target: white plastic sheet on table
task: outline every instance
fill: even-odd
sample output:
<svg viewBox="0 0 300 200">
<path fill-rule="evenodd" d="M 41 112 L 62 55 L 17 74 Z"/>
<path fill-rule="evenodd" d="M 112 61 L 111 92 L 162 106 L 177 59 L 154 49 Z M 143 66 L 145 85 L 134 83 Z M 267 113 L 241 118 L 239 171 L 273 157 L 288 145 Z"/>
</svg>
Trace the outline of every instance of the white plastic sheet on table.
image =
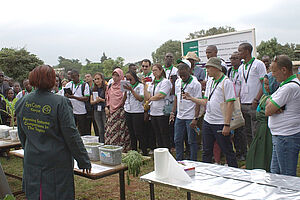
<svg viewBox="0 0 300 200">
<path fill-rule="evenodd" d="M 156 179 L 154 171 L 141 177 L 141 179 L 148 182 L 157 183 L 187 190 L 193 192 L 199 193 L 231 199 L 272 199 L 272 200 L 279 199 L 290 200 L 300 199 L 300 177 L 295 177 L 275 174 L 265 173 L 259 178 L 253 179 L 253 173 L 257 173 L 257 171 L 228 167 L 220 165 L 210 164 L 200 162 L 186 161 L 184 162 L 190 162 L 196 166 L 196 175 L 192 178 L 192 182 L 188 183 L 172 179 Z"/>
</svg>

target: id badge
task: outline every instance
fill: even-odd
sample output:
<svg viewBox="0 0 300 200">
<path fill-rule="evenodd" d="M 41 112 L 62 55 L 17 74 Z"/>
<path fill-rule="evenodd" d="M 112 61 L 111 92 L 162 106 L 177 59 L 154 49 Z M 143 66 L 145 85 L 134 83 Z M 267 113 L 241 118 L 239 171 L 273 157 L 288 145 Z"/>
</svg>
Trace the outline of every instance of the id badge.
<svg viewBox="0 0 300 200">
<path fill-rule="evenodd" d="M 182 98 L 179 102 L 179 110 L 183 110 L 184 108 L 184 104 Z"/>
<path fill-rule="evenodd" d="M 97 106 L 97 111 L 102 111 L 102 106 L 100 105 Z"/>
<path fill-rule="evenodd" d="M 249 88 L 247 84 L 243 87 L 244 91 L 244 94 L 248 94 L 249 92 Z"/>
</svg>

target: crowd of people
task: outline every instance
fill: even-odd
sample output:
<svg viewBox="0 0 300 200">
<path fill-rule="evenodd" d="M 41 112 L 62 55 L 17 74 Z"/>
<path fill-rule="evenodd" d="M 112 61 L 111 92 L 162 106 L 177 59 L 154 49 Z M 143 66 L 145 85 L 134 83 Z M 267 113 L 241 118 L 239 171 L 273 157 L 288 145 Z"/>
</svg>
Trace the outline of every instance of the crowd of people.
<svg viewBox="0 0 300 200">
<path fill-rule="evenodd" d="M 100 143 L 123 146 L 123 151 L 134 150 L 140 151 L 144 155 L 152 154 L 155 148 L 165 147 L 176 153 L 176 160 L 188 159 L 220 164 L 223 154 L 227 165 L 238 168 L 238 161 L 246 161 L 246 168 L 251 169 L 259 168 L 275 173 L 290 175 L 296 175 L 296 171 L 300 144 L 300 125 L 299 121 L 300 113 L 300 83 L 297 77 L 293 73 L 291 60 L 285 55 L 276 56 L 272 62 L 268 56 L 263 56 L 262 61 L 252 56 L 252 45 L 248 43 L 242 43 L 230 58 L 230 64 L 218 57 L 218 48 L 213 45 L 208 46 L 206 50 L 207 62 L 204 67 L 197 64 L 200 60 L 194 52 L 190 52 L 174 65 L 174 57 L 172 53 L 166 53 L 164 64 L 154 63 L 147 59 L 141 61 L 140 66 L 131 63 L 127 72 L 117 67 L 113 70 L 111 79 L 106 81 L 102 73 L 86 74 L 82 78 L 77 70 L 68 71 L 66 78 L 63 74 L 56 75 L 56 81 L 51 91 L 70 100 L 75 122 L 80 135 L 91 135 L 92 127 Z M 0 92 L 11 101 L 15 98 L 20 99 L 34 90 L 27 79 L 23 81 L 23 91 L 18 82 L 4 81 L 2 72 L 0 72 Z M 230 127 L 234 101 L 239 101 L 246 125 L 231 131 Z M 10 119 L 2 113 L 2 124 L 9 124 Z M 225 102 L 226 111 L 225 115 L 221 112 L 220 104 Z M 202 159 L 197 158 L 200 148 L 202 152 Z"/>
</svg>

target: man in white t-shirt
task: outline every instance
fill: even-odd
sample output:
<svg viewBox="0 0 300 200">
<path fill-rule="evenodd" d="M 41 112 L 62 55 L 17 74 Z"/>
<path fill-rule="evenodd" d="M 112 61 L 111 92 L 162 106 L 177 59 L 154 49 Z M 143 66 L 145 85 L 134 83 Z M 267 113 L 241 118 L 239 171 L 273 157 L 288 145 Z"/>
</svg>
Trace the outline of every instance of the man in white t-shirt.
<svg viewBox="0 0 300 200">
<path fill-rule="evenodd" d="M 249 147 L 255 134 L 256 124 L 256 109 L 258 105 L 260 99 L 263 93 L 262 90 L 262 84 L 264 77 L 267 73 L 266 68 L 263 62 L 253 57 L 252 56 L 252 52 L 253 48 L 251 44 L 247 43 L 243 43 L 239 45 L 238 50 L 240 58 L 244 60 L 243 64 L 239 67 L 239 77 L 241 84 L 240 96 L 241 106 L 242 112 L 245 119 L 245 125 L 243 128 L 243 133 L 246 137 L 248 146 Z"/>
<path fill-rule="evenodd" d="M 183 99 L 182 95 L 186 92 L 192 96 L 196 98 L 202 98 L 201 85 L 196 78 L 196 77 L 191 75 L 191 64 L 187 59 L 182 59 L 178 66 L 178 71 L 180 78 L 176 80 L 175 87 L 175 99 L 172 111 L 170 115 L 170 121 L 175 121 L 175 113 L 177 109 L 175 125 L 175 129 L 174 140 L 176 152 L 176 160 L 184 160 L 184 143 L 185 129 L 187 132 L 188 142 L 190 149 L 190 160 L 197 161 L 197 156 L 198 146 L 196 137 L 197 135 L 193 128 L 196 128 L 200 107 L 190 100 Z"/>
<path fill-rule="evenodd" d="M 79 79 L 79 72 L 75 70 L 72 70 L 71 75 L 71 77 L 72 81 L 68 83 L 67 84 L 65 88 L 70 88 L 72 94 L 64 93 L 64 96 L 68 97 L 70 100 L 72 104 L 74 117 L 75 118 L 75 122 L 79 131 L 81 135 L 90 135 L 91 133 L 89 127 L 90 120 L 88 120 L 87 111 L 85 107 L 85 101 L 89 101 L 90 92 L 89 85 L 85 83 Z"/>
<path fill-rule="evenodd" d="M 300 82 L 292 70 L 292 63 L 288 56 L 284 55 L 276 56 L 271 65 L 272 74 L 276 79 L 277 81 L 281 83 L 277 91 L 273 93 L 267 103 L 265 111 L 266 116 L 270 116 L 268 123 L 272 136 L 273 149 L 270 169 L 272 173 L 296 176 L 298 159 L 300 148 L 300 121 L 299 123 L 300 115 Z"/>
<path fill-rule="evenodd" d="M 202 161 L 208 163 L 212 163 L 213 151 L 215 140 L 218 143 L 223 153 L 225 154 L 228 165 L 232 167 L 237 167 L 237 162 L 235 154 L 232 145 L 230 137 L 230 123 L 233 110 L 233 101 L 235 101 L 236 95 L 235 97 L 234 87 L 233 83 L 226 77 L 222 71 L 221 60 L 216 57 L 211 57 L 206 64 L 207 72 L 210 77 L 212 77 L 207 83 L 204 99 L 200 99 L 193 97 L 187 93 L 182 95 L 183 97 L 201 105 L 206 106 L 206 112 L 204 118 L 202 130 L 203 148 Z M 226 115 L 224 118 L 222 113 L 220 104 L 226 101 L 225 108 L 226 106 Z"/>
</svg>

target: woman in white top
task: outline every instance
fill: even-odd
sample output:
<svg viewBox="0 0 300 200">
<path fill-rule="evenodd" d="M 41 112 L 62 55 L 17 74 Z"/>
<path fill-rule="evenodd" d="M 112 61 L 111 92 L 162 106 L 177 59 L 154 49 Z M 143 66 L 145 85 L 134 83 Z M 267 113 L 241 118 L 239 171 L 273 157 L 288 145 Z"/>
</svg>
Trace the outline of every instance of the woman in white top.
<svg viewBox="0 0 300 200">
<path fill-rule="evenodd" d="M 163 110 L 166 103 L 166 99 L 170 93 L 171 89 L 171 85 L 170 81 L 165 78 L 165 72 L 163 68 L 160 64 L 153 64 L 152 71 L 155 78 L 152 83 L 148 85 L 143 82 L 144 86 L 144 90 L 145 100 L 149 102 L 150 108 L 151 123 L 156 136 L 157 147 L 163 147 L 170 148 L 170 140 L 168 128 L 168 116 L 165 116 Z"/>
<path fill-rule="evenodd" d="M 139 142 L 139 147 L 141 148 L 143 155 L 147 155 L 146 133 L 144 129 L 144 108 L 143 104 L 144 96 L 144 86 L 139 80 L 135 71 L 131 70 L 126 73 L 126 80 L 130 81 L 130 85 L 124 85 L 124 89 L 126 89 L 125 95 L 124 95 L 126 100 L 124 105 L 126 122 L 129 131 L 131 143 L 131 149 L 137 151 L 137 139 Z"/>
</svg>

